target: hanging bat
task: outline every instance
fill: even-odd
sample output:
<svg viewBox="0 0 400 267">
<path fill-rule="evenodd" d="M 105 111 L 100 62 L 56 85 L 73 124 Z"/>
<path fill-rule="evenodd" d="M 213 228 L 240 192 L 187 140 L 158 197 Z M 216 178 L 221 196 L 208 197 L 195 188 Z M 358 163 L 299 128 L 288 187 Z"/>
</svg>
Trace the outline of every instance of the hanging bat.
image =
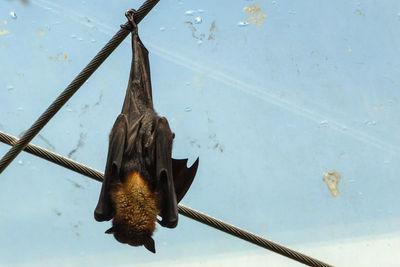
<svg viewBox="0 0 400 267">
<path fill-rule="evenodd" d="M 187 168 L 187 159 L 177 160 L 172 158 L 172 145 L 174 136 L 165 117 L 159 117 L 153 107 L 148 51 L 139 38 L 137 26 L 134 20 L 135 10 L 128 10 L 125 14 L 128 19 L 130 26 L 120 26 L 131 31 L 132 41 L 132 60 L 129 81 L 121 113 L 117 118 L 109 136 L 109 146 L 104 178 L 98 203 L 94 213 L 96 221 L 107 221 L 112 219 L 112 227 L 105 232 L 112 234 L 120 242 L 135 246 L 143 245 L 155 254 L 155 246 L 152 237 L 157 221 L 162 227 L 175 228 L 178 221 L 178 211 L 177 204 L 184 196 L 192 183 L 198 167 L 198 158 L 191 167 Z M 156 217 L 161 216 L 161 221 Z"/>
</svg>

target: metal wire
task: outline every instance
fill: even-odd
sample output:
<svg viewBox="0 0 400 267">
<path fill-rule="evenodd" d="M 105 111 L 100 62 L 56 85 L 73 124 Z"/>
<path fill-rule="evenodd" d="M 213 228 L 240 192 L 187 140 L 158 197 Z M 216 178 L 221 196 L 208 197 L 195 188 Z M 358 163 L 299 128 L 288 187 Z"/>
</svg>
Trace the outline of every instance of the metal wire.
<svg viewBox="0 0 400 267">
<path fill-rule="evenodd" d="M 23 135 L 19 140 L 3 157 L 0 161 L 0 175 L 4 170 L 17 156 L 61 108 L 85 82 L 97 69 L 122 41 L 126 38 L 130 31 L 121 28 L 90 62 L 67 87 L 46 110 L 33 124 Z M 136 23 L 139 23 L 160 0 L 147 0 L 138 10 L 134 18 Z M 125 25 L 129 25 L 127 22 Z"/>
<path fill-rule="evenodd" d="M 92 168 L 70 159 L 53 152 L 41 147 L 31 144 L 29 144 L 23 149 L 27 152 L 31 154 L 71 170 L 93 179 L 102 183 L 103 179 L 103 173 L 99 171 Z M 0 141 L 11 146 L 15 145 L 18 141 L 18 138 L 8 134 L 0 131 Z"/>
<path fill-rule="evenodd" d="M 205 214 L 178 203 L 178 210 L 180 214 L 187 217 L 229 234 L 254 244 L 285 256 L 309 266 L 323 267 L 328 266 L 326 267 L 333 266 L 298 252 L 276 243 L 256 235 L 243 229 L 237 227 Z M 29 153 L 37 156 L 64 167 L 93 179 L 101 182 L 103 179 L 103 173 L 99 171 L 67 158 L 43 148 L 29 143 L 24 150 Z M 9 145 L 13 145 L 18 142 L 18 138 L 0 131 L 0 141 Z"/>
<path fill-rule="evenodd" d="M 326 267 L 333 266 L 316 259 L 291 249 L 259 236 L 240 228 L 222 221 L 220 220 L 180 204 L 179 203 L 178 208 L 179 213 L 187 217 L 207 225 L 224 232 L 239 238 L 282 255 L 309 266 Z"/>
</svg>

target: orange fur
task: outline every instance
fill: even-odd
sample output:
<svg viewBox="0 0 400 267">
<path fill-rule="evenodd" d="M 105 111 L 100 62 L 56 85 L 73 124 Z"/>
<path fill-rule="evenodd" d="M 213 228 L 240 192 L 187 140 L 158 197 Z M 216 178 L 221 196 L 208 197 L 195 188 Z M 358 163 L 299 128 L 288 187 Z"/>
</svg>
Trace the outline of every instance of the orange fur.
<svg viewBox="0 0 400 267">
<path fill-rule="evenodd" d="M 140 175 L 140 174 L 134 171 L 127 174 L 123 182 L 115 184 L 111 192 L 111 197 L 115 210 L 115 215 L 113 220 L 113 224 L 116 228 L 115 236 L 117 240 L 124 243 L 128 243 L 134 246 L 144 245 L 143 244 L 147 236 L 151 236 L 154 231 L 156 226 L 157 216 L 160 212 L 159 203 L 159 197 L 157 193 L 151 191 L 148 184 Z"/>
</svg>

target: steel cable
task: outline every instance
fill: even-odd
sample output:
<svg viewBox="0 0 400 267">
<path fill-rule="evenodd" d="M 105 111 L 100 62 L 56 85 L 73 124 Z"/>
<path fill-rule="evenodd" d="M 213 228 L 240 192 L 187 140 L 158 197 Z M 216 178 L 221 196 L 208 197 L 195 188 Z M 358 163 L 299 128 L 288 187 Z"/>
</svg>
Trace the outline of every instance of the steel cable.
<svg viewBox="0 0 400 267">
<path fill-rule="evenodd" d="M 298 252 L 271 241 L 256 235 L 250 232 L 227 223 L 181 204 L 178 204 L 178 210 L 180 214 L 187 217 L 229 234 L 254 244 L 285 256 L 309 266 L 323 267 L 328 266 L 326 267 L 333 266 Z M 99 171 L 67 158 L 43 148 L 29 143 L 25 148 L 25 151 L 29 153 L 47 160 L 61 166 L 101 182 L 103 179 L 103 173 Z M 19 141 L 16 137 L 0 131 L 0 141 L 12 146 Z"/>
<path fill-rule="evenodd" d="M 0 161 L 0 175 L 4 170 L 18 155 L 62 107 L 84 83 L 97 69 L 105 60 L 126 37 L 130 32 L 121 28 L 90 62 L 76 77 L 67 87 L 45 111 L 22 136 L 19 140 L 3 157 Z M 135 22 L 139 23 L 160 0 L 147 0 L 138 10 L 135 16 Z M 124 24 L 129 26 L 129 23 Z"/>
</svg>

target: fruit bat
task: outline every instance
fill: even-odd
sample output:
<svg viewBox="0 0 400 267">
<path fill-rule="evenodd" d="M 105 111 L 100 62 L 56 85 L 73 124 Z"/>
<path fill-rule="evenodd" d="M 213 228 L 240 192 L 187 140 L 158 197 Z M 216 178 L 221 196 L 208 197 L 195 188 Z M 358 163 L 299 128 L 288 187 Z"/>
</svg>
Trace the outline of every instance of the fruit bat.
<svg viewBox="0 0 400 267">
<path fill-rule="evenodd" d="M 184 196 L 192 183 L 198 167 L 198 158 L 191 167 L 187 168 L 187 159 L 179 160 L 173 159 L 171 155 L 174 135 L 170 128 L 166 118 L 158 116 L 153 107 L 148 51 L 139 38 L 137 26 L 134 20 L 135 10 L 128 10 L 125 15 L 130 23 L 120 26 L 131 32 L 132 40 L 132 60 L 129 81 L 121 113 L 117 118 L 112 128 L 109 138 L 109 145 L 104 178 L 98 203 L 95 209 L 94 216 L 97 221 L 107 221 L 112 219 L 112 227 L 105 232 L 112 234 L 120 242 L 135 246 L 143 245 L 155 254 L 155 246 L 152 237 L 157 220 L 162 227 L 175 228 L 178 221 L 178 211 L 177 204 Z M 161 220 L 156 219 L 159 215 Z"/>
</svg>

